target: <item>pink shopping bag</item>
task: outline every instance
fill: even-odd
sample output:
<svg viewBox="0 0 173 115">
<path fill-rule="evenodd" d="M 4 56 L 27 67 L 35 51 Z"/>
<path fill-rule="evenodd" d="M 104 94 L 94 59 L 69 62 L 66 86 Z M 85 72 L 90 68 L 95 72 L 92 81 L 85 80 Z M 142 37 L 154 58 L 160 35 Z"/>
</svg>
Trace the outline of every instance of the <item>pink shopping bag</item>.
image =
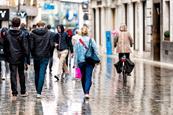
<svg viewBox="0 0 173 115">
<path fill-rule="evenodd" d="M 80 68 L 75 68 L 75 78 L 80 79 L 82 78 L 82 74 L 81 73 Z"/>
</svg>

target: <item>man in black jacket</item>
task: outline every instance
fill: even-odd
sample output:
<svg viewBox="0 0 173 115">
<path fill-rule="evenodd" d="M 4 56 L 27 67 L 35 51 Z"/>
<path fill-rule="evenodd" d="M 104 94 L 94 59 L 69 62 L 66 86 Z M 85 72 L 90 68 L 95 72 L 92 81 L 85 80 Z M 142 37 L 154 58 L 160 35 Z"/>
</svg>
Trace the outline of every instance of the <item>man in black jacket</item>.
<svg viewBox="0 0 173 115">
<path fill-rule="evenodd" d="M 53 46 L 50 51 L 49 65 L 49 72 L 51 75 L 52 70 L 53 60 L 53 55 L 55 46 L 53 44 Z M 47 28 L 47 30 L 51 33 L 51 37 L 50 37 L 52 40 L 53 42 L 55 39 L 55 37 L 56 33 L 51 31 L 51 25 L 48 24 L 46 28 Z"/>
<path fill-rule="evenodd" d="M 26 24 L 22 23 L 21 22 L 20 29 L 23 33 L 25 36 L 25 38 L 28 43 L 28 49 L 30 53 L 30 44 L 29 37 L 30 39 L 30 34 L 26 27 Z M 30 54 L 27 55 L 29 56 L 25 58 L 25 63 L 29 63 L 28 64 L 30 64 Z M 26 66 L 24 67 L 26 71 L 28 68 L 27 64 L 24 65 Z"/>
<path fill-rule="evenodd" d="M 57 48 L 58 52 L 59 62 L 59 66 L 58 71 L 59 69 L 57 76 L 54 76 L 58 81 L 60 77 L 63 78 L 63 70 L 66 71 L 67 71 L 66 58 L 68 54 L 68 53 L 70 49 L 70 51 L 73 56 L 73 47 L 70 39 L 68 39 L 68 35 L 66 31 L 65 33 L 64 26 L 62 25 L 58 25 L 57 28 L 58 33 L 57 33 L 55 37 L 55 43 L 56 41 L 55 46 Z"/>
<path fill-rule="evenodd" d="M 38 28 L 32 31 L 30 35 L 31 52 L 32 55 L 34 59 L 34 63 L 35 77 L 35 85 L 37 93 L 37 98 L 41 98 L 41 94 L 44 82 L 46 70 L 48 63 L 50 55 L 50 51 L 53 45 L 53 42 L 51 38 L 51 33 L 45 28 L 45 24 L 44 22 L 40 22 L 37 24 Z"/>
<path fill-rule="evenodd" d="M 19 29 L 20 23 L 20 18 L 16 17 L 12 19 L 12 28 L 9 30 L 4 38 L 4 54 L 7 61 L 9 62 L 10 66 L 10 76 L 11 84 L 12 94 L 15 98 L 16 97 L 18 93 L 17 88 L 17 71 L 18 69 L 19 78 L 21 89 L 21 96 L 26 96 L 28 95 L 26 91 L 25 81 L 24 68 L 24 62 L 25 56 L 26 58 L 29 53 L 28 48 L 28 43 L 25 38 L 25 36 L 21 30 Z"/>
</svg>

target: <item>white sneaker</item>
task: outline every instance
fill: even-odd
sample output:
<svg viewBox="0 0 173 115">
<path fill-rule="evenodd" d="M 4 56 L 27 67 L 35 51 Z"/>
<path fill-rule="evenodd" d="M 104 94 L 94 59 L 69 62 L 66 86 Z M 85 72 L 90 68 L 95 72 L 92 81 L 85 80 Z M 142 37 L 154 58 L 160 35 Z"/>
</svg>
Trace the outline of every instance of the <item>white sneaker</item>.
<svg viewBox="0 0 173 115">
<path fill-rule="evenodd" d="M 85 94 L 85 99 L 89 99 L 89 94 Z"/>
<path fill-rule="evenodd" d="M 21 94 L 20 96 L 23 97 L 27 97 L 28 95 L 28 93 L 26 91 L 25 94 Z"/>
<path fill-rule="evenodd" d="M 41 94 L 37 94 L 36 98 L 37 96 L 37 98 L 41 98 Z"/>
<path fill-rule="evenodd" d="M 1 76 L 3 77 L 0 79 L 5 80 L 5 76 Z"/>
</svg>

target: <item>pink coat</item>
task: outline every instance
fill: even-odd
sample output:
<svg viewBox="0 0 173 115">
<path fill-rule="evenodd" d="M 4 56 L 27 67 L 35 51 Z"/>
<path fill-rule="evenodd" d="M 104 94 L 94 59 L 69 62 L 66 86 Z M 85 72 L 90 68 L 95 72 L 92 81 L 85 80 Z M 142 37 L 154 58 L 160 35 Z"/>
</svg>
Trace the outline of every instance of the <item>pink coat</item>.
<svg viewBox="0 0 173 115">
<path fill-rule="evenodd" d="M 120 32 L 117 38 L 117 40 L 116 47 L 117 45 L 116 52 L 119 53 L 131 53 L 131 51 L 130 47 L 132 47 L 132 41 L 133 41 L 131 36 L 129 32 Z"/>
</svg>

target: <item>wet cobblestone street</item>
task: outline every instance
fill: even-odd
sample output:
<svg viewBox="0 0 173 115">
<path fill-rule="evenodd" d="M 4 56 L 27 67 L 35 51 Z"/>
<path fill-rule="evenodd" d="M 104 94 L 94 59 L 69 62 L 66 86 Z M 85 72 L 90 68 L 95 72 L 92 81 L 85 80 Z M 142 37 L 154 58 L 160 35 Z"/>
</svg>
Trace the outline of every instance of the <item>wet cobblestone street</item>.
<svg viewBox="0 0 173 115">
<path fill-rule="evenodd" d="M 54 63 L 52 75 L 49 75 L 49 69 L 47 72 L 44 86 L 42 95 L 42 99 L 36 99 L 36 93 L 34 83 L 34 72 L 32 64 L 29 69 L 26 73 L 26 83 L 27 91 L 29 95 L 28 97 L 22 97 L 18 96 L 16 100 L 12 100 L 10 85 L 10 80 L 9 73 L 6 73 L 6 80 L 0 80 L 0 115 L 172 115 L 173 111 L 173 68 L 170 67 L 168 68 L 164 66 L 154 65 L 151 63 L 146 63 L 141 61 L 135 60 L 135 68 L 130 77 L 129 75 L 127 82 L 127 86 L 123 86 L 122 79 L 117 73 L 113 65 L 116 61 L 111 58 L 104 58 L 101 65 L 97 66 L 94 71 L 93 82 L 90 93 L 90 98 L 87 102 L 83 100 L 84 95 L 82 89 L 80 80 L 73 79 L 71 75 L 67 76 L 63 82 L 57 82 L 53 75 L 55 75 L 57 71 L 57 62 Z"/>
</svg>

